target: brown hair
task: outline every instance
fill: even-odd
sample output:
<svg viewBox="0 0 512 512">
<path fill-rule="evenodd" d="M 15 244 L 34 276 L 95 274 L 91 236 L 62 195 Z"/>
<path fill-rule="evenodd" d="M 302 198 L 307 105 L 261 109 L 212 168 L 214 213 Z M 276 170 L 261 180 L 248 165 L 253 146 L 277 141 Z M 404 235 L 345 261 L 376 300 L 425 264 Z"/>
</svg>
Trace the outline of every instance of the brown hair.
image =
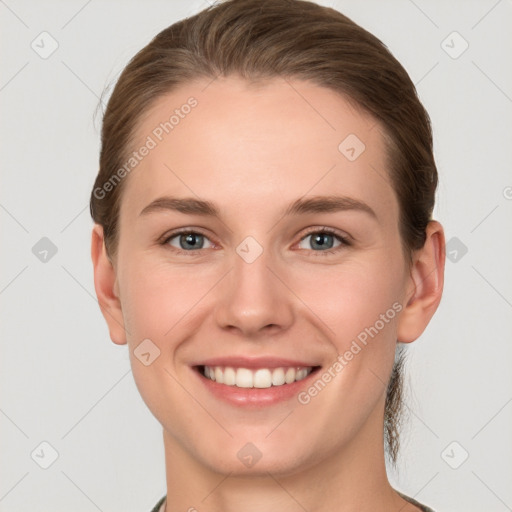
<svg viewBox="0 0 512 512">
<path fill-rule="evenodd" d="M 119 209 L 124 180 L 105 191 L 104 184 L 110 181 L 123 165 L 134 141 L 134 134 L 141 117 L 159 97 L 193 79 L 235 75 L 250 81 L 278 77 L 302 79 L 341 93 L 377 120 L 388 148 L 388 170 L 375 170 L 389 173 L 399 203 L 400 213 L 399 226 L 404 253 L 410 264 L 412 252 L 422 247 L 426 237 L 426 227 L 432 215 L 438 178 L 433 155 L 431 126 L 429 116 L 419 100 L 414 86 L 406 71 L 381 41 L 336 10 L 302 0 L 225 0 L 166 28 L 132 58 L 118 79 L 104 114 L 101 138 L 100 168 L 91 194 L 90 209 L 93 220 L 103 226 L 107 252 L 112 259 L 116 255 Z M 403 346 L 397 344 L 397 356 L 387 390 L 384 424 L 384 436 L 387 452 L 395 465 L 399 448 L 399 424 L 401 409 Z"/>
</svg>

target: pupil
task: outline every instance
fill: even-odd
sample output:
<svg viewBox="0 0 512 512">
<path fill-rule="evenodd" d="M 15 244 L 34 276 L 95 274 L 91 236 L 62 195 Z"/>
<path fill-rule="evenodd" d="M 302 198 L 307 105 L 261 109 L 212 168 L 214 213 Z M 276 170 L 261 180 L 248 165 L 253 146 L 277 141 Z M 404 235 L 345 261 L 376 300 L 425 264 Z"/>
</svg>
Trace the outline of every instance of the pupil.
<svg viewBox="0 0 512 512">
<path fill-rule="evenodd" d="M 198 235 L 190 233 L 186 235 L 185 236 L 185 244 L 188 244 L 194 246 L 197 244 L 197 240 L 196 240 Z M 182 244 L 182 248 L 187 248 Z"/>
<path fill-rule="evenodd" d="M 327 234 L 317 234 L 314 238 L 314 242 L 320 247 L 325 247 L 329 246 L 329 249 L 332 245 L 332 243 L 330 244 L 325 242 L 325 238 L 327 237 L 331 237 L 332 239 L 332 236 Z"/>
</svg>

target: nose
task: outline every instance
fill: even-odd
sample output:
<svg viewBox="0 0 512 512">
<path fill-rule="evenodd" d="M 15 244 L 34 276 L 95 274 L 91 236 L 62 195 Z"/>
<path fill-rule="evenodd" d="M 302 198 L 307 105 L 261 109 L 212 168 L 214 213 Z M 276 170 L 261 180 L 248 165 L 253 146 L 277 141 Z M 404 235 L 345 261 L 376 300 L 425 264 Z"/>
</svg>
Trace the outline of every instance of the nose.
<svg viewBox="0 0 512 512">
<path fill-rule="evenodd" d="M 287 286 L 287 273 L 285 267 L 273 259 L 270 251 L 264 251 L 253 261 L 246 259 L 235 252 L 231 270 L 222 281 L 217 290 L 217 298 L 215 310 L 215 321 L 220 328 L 237 334 L 245 339 L 256 340 L 264 336 L 278 333 L 287 329 L 292 325 L 294 316 L 293 300 L 294 296 Z"/>
</svg>

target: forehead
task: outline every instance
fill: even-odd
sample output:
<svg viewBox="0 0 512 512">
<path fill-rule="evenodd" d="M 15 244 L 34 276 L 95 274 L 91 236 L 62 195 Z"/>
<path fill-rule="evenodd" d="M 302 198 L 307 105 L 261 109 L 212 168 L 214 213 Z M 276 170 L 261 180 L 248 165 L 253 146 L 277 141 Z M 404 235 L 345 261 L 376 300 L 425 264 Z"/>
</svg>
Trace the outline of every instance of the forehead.
<svg viewBox="0 0 512 512">
<path fill-rule="evenodd" d="M 149 147 L 130 175 L 124 189 L 121 209 L 140 212 L 148 202 L 162 195 L 196 196 L 218 202 L 222 208 L 260 209 L 264 200 L 266 210 L 305 195 L 339 194 L 364 199 L 383 214 L 396 214 L 396 202 L 386 166 L 386 148 L 379 123 L 341 95 L 331 90 L 305 81 L 274 79 L 251 83 L 239 78 L 230 77 L 191 82 L 168 94 L 161 96 L 141 118 L 136 133 L 134 149 Z"/>
</svg>

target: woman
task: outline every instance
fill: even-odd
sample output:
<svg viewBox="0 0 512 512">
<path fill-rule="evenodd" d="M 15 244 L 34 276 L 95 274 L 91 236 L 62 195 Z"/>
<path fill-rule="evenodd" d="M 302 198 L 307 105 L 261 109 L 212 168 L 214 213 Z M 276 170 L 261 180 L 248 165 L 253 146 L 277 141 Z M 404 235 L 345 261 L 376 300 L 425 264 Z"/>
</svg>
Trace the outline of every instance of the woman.
<svg viewBox="0 0 512 512">
<path fill-rule="evenodd" d="M 395 462 L 399 447 L 402 349 L 421 335 L 438 307 L 443 289 L 445 244 L 442 226 L 431 218 L 437 181 L 429 119 L 406 72 L 378 39 L 333 9 L 298 0 L 227 0 L 165 29 L 132 59 L 121 75 L 108 104 L 103 123 L 100 168 L 91 196 L 93 265 L 96 293 L 114 344 L 129 344 L 133 376 L 143 399 L 163 428 L 168 491 L 153 511 L 202 510 L 414 511 L 431 509 L 392 488 L 386 475 L 385 452 Z"/>
</svg>

